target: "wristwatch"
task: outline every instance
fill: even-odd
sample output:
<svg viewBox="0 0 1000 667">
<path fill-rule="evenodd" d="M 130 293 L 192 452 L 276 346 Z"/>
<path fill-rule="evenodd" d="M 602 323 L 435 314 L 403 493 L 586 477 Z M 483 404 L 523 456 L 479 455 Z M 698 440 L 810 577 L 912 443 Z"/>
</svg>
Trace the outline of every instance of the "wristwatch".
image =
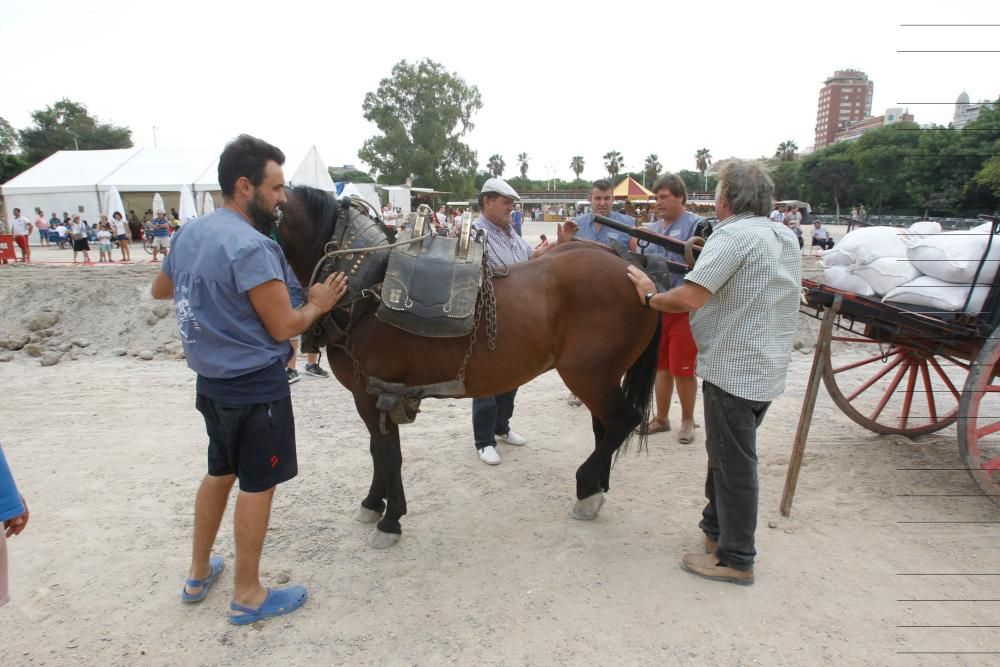
<svg viewBox="0 0 1000 667">
<path fill-rule="evenodd" d="M 657 294 L 653 291 L 647 291 L 644 296 L 644 305 L 648 307 L 650 306 L 651 299 Z"/>
</svg>

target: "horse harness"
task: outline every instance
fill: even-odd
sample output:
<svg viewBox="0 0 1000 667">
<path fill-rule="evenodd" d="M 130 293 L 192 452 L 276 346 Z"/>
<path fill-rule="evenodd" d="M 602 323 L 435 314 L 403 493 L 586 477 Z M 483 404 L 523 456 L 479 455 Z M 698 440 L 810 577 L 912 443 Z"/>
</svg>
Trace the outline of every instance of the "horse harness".
<svg viewBox="0 0 1000 667">
<path fill-rule="evenodd" d="M 485 310 L 488 349 L 496 349 L 496 308 L 493 284 L 494 273 L 486 258 L 481 232 L 471 227 L 471 218 L 464 222 L 459 238 L 438 237 L 429 231 L 430 207 L 420 205 L 411 231 L 399 240 L 380 221 L 377 211 L 362 198 L 341 201 L 329 239 L 323 243 L 323 254 L 313 270 L 309 285 L 321 282 L 334 272 L 342 271 L 348 275 L 348 290 L 343 301 L 302 335 L 302 350 L 315 353 L 326 344 L 342 350 L 352 362 L 356 382 L 365 377 L 367 393 L 375 395 L 382 434 L 387 433 L 386 415 L 396 424 L 413 423 L 423 398 L 441 398 L 465 395 L 465 374 L 477 341 L 482 315 Z M 468 346 L 454 380 L 413 387 L 386 381 L 366 373 L 351 344 L 352 328 L 377 303 L 376 318 L 412 334 L 427 337 L 470 337 Z"/>
</svg>

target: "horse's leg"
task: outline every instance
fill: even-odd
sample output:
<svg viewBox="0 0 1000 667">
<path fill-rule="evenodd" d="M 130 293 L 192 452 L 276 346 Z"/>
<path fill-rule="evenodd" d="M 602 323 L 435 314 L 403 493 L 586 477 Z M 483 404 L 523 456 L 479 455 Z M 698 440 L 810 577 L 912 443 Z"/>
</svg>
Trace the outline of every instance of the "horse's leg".
<svg viewBox="0 0 1000 667">
<path fill-rule="evenodd" d="M 384 506 L 384 514 L 366 540 L 370 546 L 377 548 L 388 548 L 398 541 L 401 531 L 399 520 L 406 512 L 406 504 L 401 473 L 401 455 L 398 426 L 387 417 L 385 423 L 387 433 L 381 433 L 380 413 L 375 406 L 376 397 L 365 394 L 361 396 L 355 395 L 356 406 L 370 433 L 370 447 L 375 471 L 368 497 L 362 502 L 362 508 L 370 513 L 373 523 L 378 518 L 372 516 L 376 510 Z"/>
<path fill-rule="evenodd" d="M 596 448 L 576 472 L 577 490 L 577 500 L 570 513 L 573 518 L 584 520 L 596 519 L 604 502 L 604 494 L 610 487 L 609 481 L 613 455 L 628 435 L 639 423 L 640 417 L 621 392 L 616 381 L 605 382 L 602 386 L 595 386 L 592 379 L 583 385 L 563 376 L 570 388 L 591 411 Z"/>
<path fill-rule="evenodd" d="M 355 515 L 356 520 L 363 523 L 376 523 L 381 519 L 386 507 L 384 499 L 387 493 L 379 455 L 374 436 L 370 436 L 370 452 L 373 464 L 373 479 L 367 496 L 362 500 L 361 505 Z"/>
</svg>

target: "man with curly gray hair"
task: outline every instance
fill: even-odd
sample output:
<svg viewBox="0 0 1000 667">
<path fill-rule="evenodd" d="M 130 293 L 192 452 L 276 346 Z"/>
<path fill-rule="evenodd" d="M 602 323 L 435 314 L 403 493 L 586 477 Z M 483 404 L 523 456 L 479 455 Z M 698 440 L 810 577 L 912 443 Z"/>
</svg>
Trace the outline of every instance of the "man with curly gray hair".
<svg viewBox="0 0 1000 667">
<path fill-rule="evenodd" d="M 705 535 L 705 552 L 683 556 L 683 569 L 708 579 L 752 585 L 758 498 L 756 432 L 772 400 L 783 393 L 791 348 L 796 329 L 801 278 L 801 257 L 794 232 L 767 217 L 773 206 L 774 185 L 765 170 L 753 162 L 732 161 L 721 171 L 715 197 L 718 220 L 694 269 L 687 273 L 681 286 L 658 294 L 651 280 L 632 265 L 627 269 L 642 304 L 664 312 L 692 312 L 690 324 L 698 348 L 697 373 L 703 380 L 703 398 L 708 464 L 705 492 L 708 501 L 699 524 Z"/>
</svg>

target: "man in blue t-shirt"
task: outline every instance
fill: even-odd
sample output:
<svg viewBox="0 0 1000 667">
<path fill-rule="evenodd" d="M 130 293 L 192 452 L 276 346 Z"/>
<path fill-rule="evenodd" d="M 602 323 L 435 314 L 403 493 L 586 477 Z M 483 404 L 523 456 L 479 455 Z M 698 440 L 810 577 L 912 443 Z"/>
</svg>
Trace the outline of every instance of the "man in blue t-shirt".
<svg viewBox="0 0 1000 667">
<path fill-rule="evenodd" d="M 204 417 L 208 434 L 208 471 L 196 497 L 192 565 L 181 596 L 184 602 L 201 602 L 223 569 L 223 560 L 210 554 L 235 479 L 240 481 L 235 513 L 236 568 L 230 622 L 241 625 L 294 611 L 304 603 L 308 593 L 302 585 L 270 590 L 259 582 L 259 563 L 275 486 L 297 475 L 294 423 L 285 366 L 292 349 L 287 340 L 307 329 L 332 308 L 346 291 L 346 277 L 340 272 L 309 289 L 305 305 L 293 310 L 286 286 L 294 279 L 279 245 L 270 238 L 277 208 L 285 202 L 282 151 L 265 142 L 245 134 L 228 144 L 219 159 L 218 178 L 224 198 L 223 207 L 185 225 L 175 233 L 172 248 L 152 286 L 153 298 L 174 300 L 178 326 L 188 364 L 197 374 L 197 408 Z"/>
<path fill-rule="evenodd" d="M 592 211 L 576 217 L 573 221 L 579 228 L 574 238 L 580 240 L 588 240 L 609 245 L 611 240 L 615 240 L 634 251 L 637 246 L 635 240 L 627 234 L 613 229 L 594 221 L 594 214 L 599 214 L 631 227 L 635 227 L 635 220 L 631 217 L 612 210 L 613 200 L 613 187 L 611 181 L 604 179 L 600 179 L 593 182 L 590 190 L 589 201 Z"/>
<path fill-rule="evenodd" d="M 523 216 L 520 204 L 515 204 L 515 207 L 511 214 L 511 221 L 512 227 L 518 236 L 523 236 L 522 232 Z"/>
</svg>

